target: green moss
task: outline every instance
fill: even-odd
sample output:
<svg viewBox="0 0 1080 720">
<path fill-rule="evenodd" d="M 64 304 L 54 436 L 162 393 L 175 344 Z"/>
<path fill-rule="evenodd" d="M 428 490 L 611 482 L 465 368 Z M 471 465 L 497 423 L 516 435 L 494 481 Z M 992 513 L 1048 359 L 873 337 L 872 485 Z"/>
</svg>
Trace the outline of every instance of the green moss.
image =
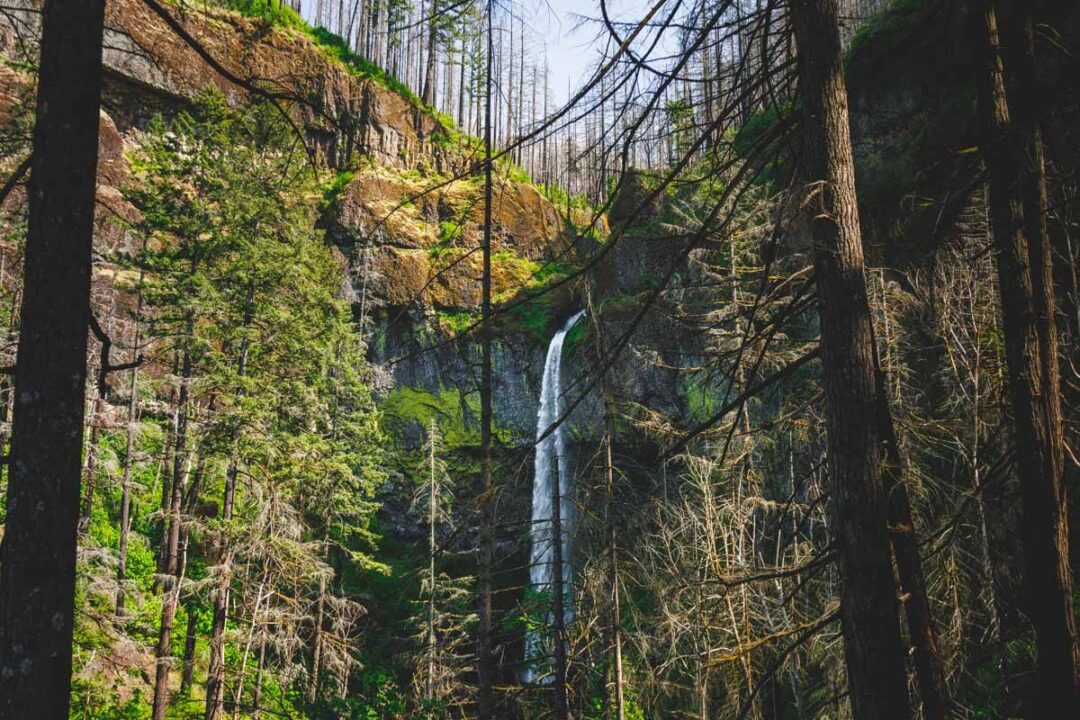
<svg viewBox="0 0 1080 720">
<path fill-rule="evenodd" d="M 689 419 L 693 422 L 702 422 L 714 416 L 719 406 L 717 402 L 724 397 L 723 389 L 716 386 L 705 373 L 701 372 L 682 376 L 681 380 L 682 388 L 681 395 L 686 398 L 689 414 Z"/>
<path fill-rule="evenodd" d="M 342 171 L 333 176 L 327 184 L 323 188 L 323 206 L 324 208 L 330 205 L 339 198 L 347 186 L 355 179 L 356 173 L 351 171 Z"/>
<path fill-rule="evenodd" d="M 573 326 L 564 339 L 564 351 L 569 353 L 586 341 L 592 326 L 585 318 Z"/>
<path fill-rule="evenodd" d="M 307 31 L 310 27 L 297 12 L 287 5 L 276 0 L 225 0 L 222 4 L 229 9 L 236 11 L 245 16 L 262 19 L 274 26 L 291 28 L 296 30 Z"/>
<path fill-rule="evenodd" d="M 433 118 L 447 131 L 446 139 L 452 139 L 459 134 L 454 125 L 452 118 L 427 105 L 404 83 L 368 59 L 354 52 L 344 38 L 322 27 L 311 27 L 297 12 L 287 5 L 276 0 L 224 0 L 223 5 L 227 8 L 248 17 L 258 18 L 273 26 L 290 29 L 304 35 L 326 54 L 341 63 L 355 75 L 370 79 L 407 99 L 419 109 Z"/>
<path fill-rule="evenodd" d="M 474 325 L 477 320 L 475 314 L 468 311 L 450 312 L 441 310 L 436 313 L 437 321 L 442 329 L 452 336 L 457 335 L 467 330 Z"/>
<path fill-rule="evenodd" d="M 462 238 L 462 224 L 452 221 L 440 221 L 439 226 L 439 243 L 449 245 Z"/>
<path fill-rule="evenodd" d="M 512 307 L 508 314 L 513 325 L 533 335 L 536 339 L 541 340 L 550 336 L 554 322 L 556 312 L 548 294 L 543 295 Z"/>
<path fill-rule="evenodd" d="M 919 29 L 935 9 L 936 3 L 925 0 L 894 0 L 893 2 L 884 4 L 867 18 L 857 30 L 847 50 L 846 63 L 851 71 L 859 71 L 875 60 L 897 48 L 906 45 L 909 37 Z"/>
<path fill-rule="evenodd" d="M 415 424 L 422 428 L 428 428 L 433 418 L 437 421 L 446 443 L 452 447 L 476 444 L 479 440 L 479 429 L 471 418 L 480 416 L 479 398 L 474 394 L 465 394 L 453 389 L 445 388 L 433 393 L 414 387 L 399 385 L 391 391 L 380 406 L 391 431 L 405 432 L 410 424 Z"/>
</svg>

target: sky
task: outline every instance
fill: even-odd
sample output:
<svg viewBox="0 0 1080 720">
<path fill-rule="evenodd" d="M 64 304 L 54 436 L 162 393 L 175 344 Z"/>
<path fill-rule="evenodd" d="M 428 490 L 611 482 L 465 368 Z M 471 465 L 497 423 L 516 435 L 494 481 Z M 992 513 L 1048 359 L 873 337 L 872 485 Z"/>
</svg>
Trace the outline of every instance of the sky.
<svg viewBox="0 0 1080 720">
<path fill-rule="evenodd" d="M 587 79 L 599 56 L 598 33 L 602 33 L 599 42 L 606 42 L 606 32 L 597 22 L 600 17 L 599 0 L 522 0 L 520 5 L 526 24 L 526 29 L 531 31 L 535 38 L 543 41 L 547 52 L 552 97 L 558 104 L 568 99 L 568 84 L 575 88 Z M 640 19 L 650 3 L 645 0 L 607 0 L 608 11 L 615 19 L 632 20 Z M 582 24 L 582 17 L 589 18 Z"/>
</svg>

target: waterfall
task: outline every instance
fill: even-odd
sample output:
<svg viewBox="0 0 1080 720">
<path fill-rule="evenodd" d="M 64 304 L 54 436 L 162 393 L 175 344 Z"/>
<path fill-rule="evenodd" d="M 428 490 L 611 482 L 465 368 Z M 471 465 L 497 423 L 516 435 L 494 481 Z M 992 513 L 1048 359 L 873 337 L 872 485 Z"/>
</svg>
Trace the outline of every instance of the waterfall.
<svg viewBox="0 0 1080 720">
<path fill-rule="evenodd" d="M 567 596 L 572 573 L 569 557 L 569 543 L 571 520 L 570 486 L 571 480 L 569 465 L 566 456 L 563 426 L 561 425 L 536 445 L 530 531 L 531 546 L 530 563 L 530 579 L 533 590 L 539 593 L 550 592 L 552 583 L 553 546 L 551 522 L 552 510 L 552 485 L 556 469 L 559 483 L 562 563 L 563 594 Z M 561 355 L 566 335 L 585 313 L 581 310 L 568 319 L 549 344 L 542 380 L 536 437 L 540 439 L 561 414 L 560 400 L 561 390 Z M 524 682 L 532 682 L 536 674 L 535 661 L 544 655 L 544 644 L 540 633 L 534 630 L 529 632 L 526 640 Z M 572 608 L 568 598 L 564 606 L 564 620 L 568 620 L 572 614 Z"/>
</svg>

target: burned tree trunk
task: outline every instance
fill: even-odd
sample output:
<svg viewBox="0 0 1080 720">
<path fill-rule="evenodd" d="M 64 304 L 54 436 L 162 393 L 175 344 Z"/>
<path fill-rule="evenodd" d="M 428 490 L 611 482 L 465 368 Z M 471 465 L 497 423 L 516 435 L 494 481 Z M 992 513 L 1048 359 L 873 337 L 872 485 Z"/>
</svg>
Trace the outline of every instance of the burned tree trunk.
<svg viewBox="0 0 1080 720">
<path fill-rule="evenodd" d="M 814 245 L 814 265 L 820 309 L 822 366 L 827 409 L 827 444 L 834 532 L 840 573 L 841 615 L 851 707 L 856 720 L 910 718 L 905 670 L 888 536 L 887 507 L 883 486 L 884 447 L 875 414 L 878 401 L 872 332 L 859 223 L 836 0 L 798 0 L 791 5 L 792 20 L 799 51 L 799 79 L 803 110 L 802 124 L 804 173 L 809 183 L 807 200 Z"/>
<path fill-rule="evenodd" d="M 1005 43 L 999 40 L 997 12 L 990 0 L 982 0 L 973 6 L 973 30 L 982 61 L 976 77 L 983 134 L 983 154 L 990 181 L 989 200 L 992 232 L 996 249 L 1010 400 L 1022 509 L 1021 531 L 1025 570 L 1027 610 L 1035 629 L 1039 684 L 1035 717 L 1051 717 L 1062 708 L 1075 707 L 1080 689 L 1080 662 L 1069 565 L 1067 503 L 1063 481 L 1064 442 L 1050 242 L 1047 234 L 1045 161 L 1037 114 L 1031 20 L 1026 10 L 1007 2 L 1011 11 L 1002 18 Z"/>
<path fill-rule="evenodd" d="M 76 553 L 90 295 L 91 262 L 100 105 L 104 2 L 98 0 L 45 1 L 42 12 L 42 40 L 32 168 L 28 191 L 29 211 L 20 335 L 15 374 L 15 399 L 7 494 L 7 515 L 0 573 L 0 719 L 67 719 L 71 683 Z"/>
</svg>

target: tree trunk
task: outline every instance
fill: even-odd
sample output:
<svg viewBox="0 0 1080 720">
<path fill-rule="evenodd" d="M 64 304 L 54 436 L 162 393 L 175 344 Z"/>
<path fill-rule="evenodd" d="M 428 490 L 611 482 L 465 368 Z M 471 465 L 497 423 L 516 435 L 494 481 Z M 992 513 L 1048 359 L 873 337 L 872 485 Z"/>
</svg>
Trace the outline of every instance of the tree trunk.
<svg viewBox="0 0 1080 720">
<path fill-rule="evenodd" d="M 430 4 L 430 12 L 428 20 L 427 53 L 425 75 L 421 98 L 422 102 L 429 106 L 434 106 L 434 87 L 436 72 L 437 45 L 436 2 L 432 0 Z"/>
<path fill-rule="evenodd" d="M 883 467 L 883 483 L 888 505 L 889 534 L 905 615 L 924 720 L 944 720 L 951 715 L 943 665 L 938 646 L 936 627 L 933 620 L 919 545 L 907 487 L 903 480 L 903 461 L 889 403 L 885 372 L 877 353 L 878 344 L 875 339 L 873 345 L 880 432 L 885 444 L 886 461 Z M 885 348 L 890 342 L 885 304 L 884 283 L 882 278 L 882 300 L 885 317 Z"/>
<path fill-rule="evenodd" d="M 811 229 L 815 246 L 814 264 L 820 311 L 822 364 L 827 413 L 827 445 L 834 533 L 840 577 L 841 613 L 850 703 L 855 720 L 902 720 L 910 717 L 905 670 L 887 528 L 887 509 L 882 476 L 883 447 L 876 416 L 878 399 L 872 333 L 855 188 L 836 0 L 796 0 L 790 9 L 799 52 L 798 68 L 804 117 L 802 128 L 805 171 L 811 193 Z"/>
<path fill-rule="evenodd" d="M 314 704 L 318 696 L 319 682 L 322 660 L 322 637 L 325 609 L 326 578 L 322 575 L 319 580 L 319 586 L 312 641 L 312 656 L 306 691 L 307 700 L 309 704 Z"/>
<path fill-rule="evenodd" d="M 100 0 L 45 1 L 42 12 L 41 58 L 34 133 L 34 155 L 28 190 L 29 209 L 20 333 L 15 375 L 16 394 L 9 460 L 6 525 L 0 569 L 0 719 L 66 720 L 68 714 L 72 660 L 76 552 L 90 295 L 91 261 L 99 121 L 104 3 Z"/>
<path fill-rule="evenodd" d="M 485 188 L 482 269 L 481 330 L 481 368 L 480 391 L 481 408 L 480 449 L 480 479 L 482 488 L 480 537 L 479 588 L 480 597 L 477 664 L 478 668 L 478 720 L 494 720 L 494 672 L 492 650 L 492 594 L 494 547 L 494 508 L 491 496 L 494 490 L 492 474 L 492 416 L 491 289 L 492 223 L 493 183 L 492 111 L 493 23 L 494 1 L 488 0 L 486 12 L 487 32 L 487 50 L 484 100 L 485 104 Z"/>
<path fill-rule="evenodd" d="M 153 720 L 164 720 L 168 703 L 169 685 L 169 671 L 171 663 L 171 639 L 176 610 L 179 599 L 179 552 L 185 479 L 187 461 L 187 437 L 189 385 L 192 370 L 190 355 L 185 350 L 183 358 L 177 409 L 176 435 L 167 528 L 162 540 L 162 573 L 167 579 L 163 586 L 164 592 L 158 640 L 155 651 L 156 664 L 152 714 Z M 193 321 L 189 316 L 187 331 L 189 338 L 193 331 Z"/>
<path fill-rule="evenodd" d="M 625 702 L 624 698 L 621 617 L 618 564 L 618 554 L 617 537 L 614 518 L 615 509 L 614 496 L 614 473 L 612 453 L 613 432 L 610 421 L 609 424 L 606 446 L 608 548 L 611 568 L 611 626 L 613 662 L 614 706 L 614 720 L 624 720 L 625 714 L 624 708 Z"/>
<path fill-rule="evenodd" d="M 551 588 L 552 604 L 554 675 L 552 685 L 552 715 L 555 720 L 569 720 L 567 689 L 567 655 L 565 621 L 565 589 L 564 584 L 562 542 L 563 535 L 561 505 L 562 501 L 561 484 L 563 480 L 560 476 L 559 469 L 560 458 L 556 456 L 553 468 L 551 523 L 549 538 L 552 548 Z"/>
<path fill-rule="evenodd" d="M 436 598 L 436 534 L 438 491 L 436 464 L 436 448 L 437 430 L 436 419 L 432 417 L 429 438 L 429 583 L 427 643 L 427 674 L 425 686 L 425 699 L 431 702 L 434 698 L 434 679 L 437 647 L 436 640 L 435 612 Z"/>
<path fill-rule="evenodd" d="M 134 446 L 138 408 L 138 366 L 132 368 L 131 381 L 129 389 L 130 394 L 125 441 L 125 456 L 122 479 L 117 578 L 118 584 L 116 603 L 116 615 L 122 616 L 125 609 L 125 588 L 129 535 L 130 531 L 131 483 L 134 461 Z M 138 356 L 140 337 L 140 326 L 143 301 L 141 285 L 145 275 L 140 273 L 140 287 L 134 319 L 135 325 L 131 356 L 131 361 L 135 362 Z"/>
<path fill-rule="evenodd" d="M 983 57 L 977 80 L 984 135 L 982 145 L 990 182 L 990 215 L 996 249 L 1016 460 L 1020 480 L 1022 513 L 1021 530 L 1025 568 L 1027 613 L 1036 631 L 1038 688 L 1034 717 L 1052 717 L 1063 708 L 1076 707 L 1080 690 L 1080 655 L 1074 614 L 1068 552 L 1067 498 L 1063 483 L 1064 443 L 1050 243 L 1047 235 L 1045 169 L 1035 93 L 1031 18 L 1016 5 L 1004 20 L 1003 34 L 1009 49 L 1003 63 L 996 10 L 988 0 L 980 0 L 973 13 L 973 29 Z"/>
<path fill-rule="evenodd" d="M 100 427 L 103 420 L 104 400 L 99 393 L 95 391 L 91 409 L 90 416 L 87 420 L 91 429 L 89 440 L 86 450 L 86 455 L 82 509 L 78 523 L 78 530 L 80 535 L 84 535 L 89 532 L 95 487 L 99 449 Z"/>
<path fill-rule="evenodd" d="M 223 701 L 225 662 L 224 647 L 230 589 L 233 553 L 231 547 L 226 547 L 223 555 L 215 597 L 212 621 L 210 657 L 207 680 L 206 702 L 204 710 L 204 720 L 216 720 L 221 710 Z M 239 470 L 239 460 L 234 447 L 227 469 L 222 502 L 222 520 L 226 523 L 230 522 L 234 514 L 235 492 Z M 246 374 L 250 345 L 249 335 L 245 332 L 241 344 L 237 370 L 238 377 L 243 378 Z M 246 332 L 254 320 L 254 285 L 248 287 L 243 327 Z M 236 390 L 237 399 L 242 398 L 244 394 L 242 385 Z"/>
<path fill-rule="evenodd" d="M 901 471 L 900 458 L 887 402 L 883 374 L 879 372 L 878 390 L 887 440 L 888 463 L 884 470 L 883 480 L 888 502 L 889 534 L 901 592 L 912 652 L 924 720 L 945 720 L 950 714 L 943 665 L 941 661 L 936 632 L 928 597 L 924 572 L 907 489 L 899 475 Z"/>
<path fill-rule="evenodd" d="M 195 655 L 197 636 L 197 616 L 194 607 L 187 606 L 187 620 L 180 692 L 180 696 L 184 698 L 189 697 L 194 675 Z"/>
<path fill-rule="evenodd" d="M 265 670 L 266 648 L 266 643 L 264 639 L 260 644 L 256 680 L 252 699 L 251 716 L 252 720 L 258 720 L 261 716 L 261 704 L 263 680 Z"/>
</svg>

